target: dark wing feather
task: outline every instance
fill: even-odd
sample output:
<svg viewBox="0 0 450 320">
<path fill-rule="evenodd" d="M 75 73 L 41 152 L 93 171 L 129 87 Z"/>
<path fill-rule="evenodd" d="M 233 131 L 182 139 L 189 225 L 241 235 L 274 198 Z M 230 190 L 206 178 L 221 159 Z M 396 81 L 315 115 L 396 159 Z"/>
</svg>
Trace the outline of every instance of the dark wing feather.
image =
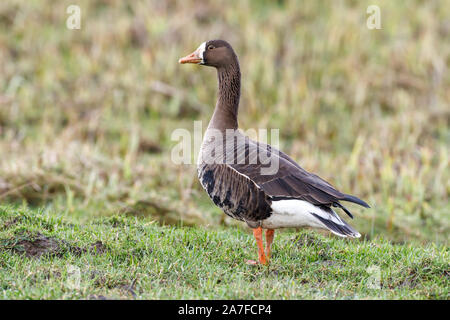
<svg viewBox="0 0 450 320">
<path fill-rule="evenodd" d="M 307 201 L 315 205 L 335 206 L 341 208 L 351 217 L 351 213 L 339 202 L 340 200 L 353 202 L 365 207 L 369 207 L 366 202 L 357 198 L 357 197 L 341 193 L 330 184 L 316 175 L 308 172 L 302 168 L 293 160 L 285 154 L 268 145 L 256 142 L 247 138 L 244 143 L 235 145 L 234 149 L 235 155 L 245 156 L 243 163 L 235 164 L 228 164 L 235 170 L 248 177 L 265 192 L 275 200 L 288 199 L 298 199 Z M 251 157 L 264 152 L 271 157 L 278 157 L 270 159 L 275 159 L 279 162 L 278 170 L 272 174 L 266 175 L 261 174 L 261 170 L 265 165 L 260 161 L 259 157 Z"/>
</svg>

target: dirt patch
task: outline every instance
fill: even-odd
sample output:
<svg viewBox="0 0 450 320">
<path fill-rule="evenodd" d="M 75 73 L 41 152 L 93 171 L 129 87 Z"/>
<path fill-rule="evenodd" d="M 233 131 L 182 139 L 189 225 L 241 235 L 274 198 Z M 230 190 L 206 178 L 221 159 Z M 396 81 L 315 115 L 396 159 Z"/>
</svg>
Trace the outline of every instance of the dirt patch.
<svg viewBox="0 0 450 320">
<path fill-rule="evenodd" d="M 0 239 L 0 250 L 8 250 L 14 253 L 25 255 L 27 257 L 39 258 L 43 255 L 60 257 L 68 252 L 79 256 L 89 251 L 92 254 L 102 254 L 107 251 L 107 247 L 100 241 L 91 244 L 89 248 L 83 248 L 69 244 L 68 242 L 52 237 L 48 237 L 39 233 L 35 235 L 19 235 L 15 238 L 9 239 Z"/>
<path fill-rule="evenodd" d="M 41 234 L 37 234 L 34 238 L 25 239 L 20 236 L 14 239 L 10 239 L 2 240 L 0 244 L 3 244 L 4 248 L 20 254 L 24 254 L 28 257 L 39 257 L 44 254 L 52 255 L 56 255 L 59 253 L 60 249 L 58 242 L 54 238 L 49 238 Z"/>
<path fill-rule="evenodd" d="M 107 247 L 101 242 L 103 241 L 96 241 L 95 243 L 91 244 L 90 248 L 90 252 L 93 254 L 102 254 L 106 252 L 107 251 Z"/>
</svg>

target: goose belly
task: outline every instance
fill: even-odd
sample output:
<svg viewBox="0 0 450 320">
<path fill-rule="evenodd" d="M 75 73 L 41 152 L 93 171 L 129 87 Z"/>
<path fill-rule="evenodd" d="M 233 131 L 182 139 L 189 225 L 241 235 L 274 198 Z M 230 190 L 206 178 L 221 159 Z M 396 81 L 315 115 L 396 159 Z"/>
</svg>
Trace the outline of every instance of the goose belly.
<svg viewBox="0 0 450 320">
<path fill-rule="evenodd" d="M 307 226 L 315 228 L 324 228 L 324 225 L 315 217 L 311 213 L 317 214 L 321 216 L 327 215 L 329 214 L 318 207 L 306 201 L 293 199 L 284 200 L 272 201 L 271 207 L 272 209 L 272 214 L 266 219 L 262 221 L 262 227 L 272 229 L 294 227 L 305 227 Z"/>
</svg>

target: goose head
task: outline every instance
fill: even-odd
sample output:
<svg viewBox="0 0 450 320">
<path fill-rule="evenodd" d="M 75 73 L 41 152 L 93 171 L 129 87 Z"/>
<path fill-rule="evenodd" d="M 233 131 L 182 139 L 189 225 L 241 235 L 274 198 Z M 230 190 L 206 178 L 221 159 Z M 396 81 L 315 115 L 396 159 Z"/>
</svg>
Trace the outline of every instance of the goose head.
<svg viewBox="0 0 450 320">
<path fill-rule="evenodd" d="M 237 59 L 236 55 L 233 49 L 229 43 L 223 40 L 209 40 L 211 41 L 204 42 L 192 53 L 184 57 L 179 59 L 178 63 L 183 64 L 189 63 L 215 67 L 218 69 L 226 67 L 234 63 Z"/>
</svg>

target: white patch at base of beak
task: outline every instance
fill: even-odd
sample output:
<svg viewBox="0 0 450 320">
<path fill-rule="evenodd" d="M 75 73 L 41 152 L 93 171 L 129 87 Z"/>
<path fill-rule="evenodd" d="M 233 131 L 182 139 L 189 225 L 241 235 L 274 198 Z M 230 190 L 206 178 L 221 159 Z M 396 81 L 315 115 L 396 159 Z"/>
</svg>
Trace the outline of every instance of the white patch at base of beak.
<svg viewBox="0 0 450 320">
<path fill-rule="evenodd" d="M 198 48 L 196 51 L 198 52 L 198 56 L 201 58 L 201 62 L 198 64 L 204 64 L 204 53 L 206 49 L 206 42 L 203 42 Z"/>
</svg>

